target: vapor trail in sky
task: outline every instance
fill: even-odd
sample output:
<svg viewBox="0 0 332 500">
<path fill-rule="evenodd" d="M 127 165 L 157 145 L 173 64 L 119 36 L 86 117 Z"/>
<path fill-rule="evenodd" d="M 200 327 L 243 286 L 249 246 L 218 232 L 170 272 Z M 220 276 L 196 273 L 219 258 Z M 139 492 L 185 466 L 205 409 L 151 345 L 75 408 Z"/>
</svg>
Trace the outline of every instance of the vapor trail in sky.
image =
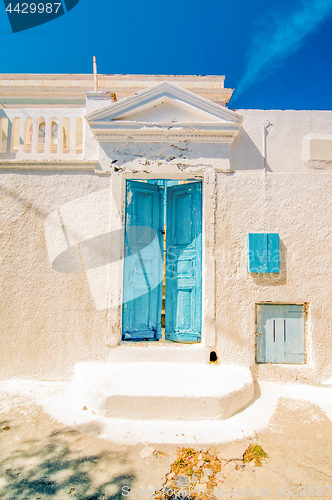
<svg viewBox="0 0 332 500">
<path fill-rule="evenodd" d="M 264 79 L 274 66 L 292 54 L 301 47 L 306 36 L 315 30 L 315 29 L 332 11 L 332 0 L 302 0 L 296 9 L 282 16 L 276 14 L 272 20 L 267 19 L 263 29 L 258 29 L 254 36 L 252 47 L 249 54 L 249 60 L 245 73 L 236 89 L 237 96 L 258 80 Z"/>
</svg>

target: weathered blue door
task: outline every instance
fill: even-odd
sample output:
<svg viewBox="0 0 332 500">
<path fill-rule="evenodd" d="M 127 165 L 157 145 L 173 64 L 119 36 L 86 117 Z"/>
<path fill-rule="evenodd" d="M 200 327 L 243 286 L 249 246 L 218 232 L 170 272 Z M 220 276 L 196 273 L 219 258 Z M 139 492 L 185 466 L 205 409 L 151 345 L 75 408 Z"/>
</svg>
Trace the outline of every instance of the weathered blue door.
<svg viewBox="0 0 332 500">
<path fill-rule="evenodd" d="M 167 222 L 166 245 L 166 292 L 165 315 L 165 338 L 171 340 L 189 342 L 199 341 L 201 337 L 202 283 L 202 188 L 200 182 L 193 182 L 167 188 Z"/>
<path fill-rule="evenodd" d="M 302 305 L 284 305 L 265 304 L 257 306 L 257 363 L 304 363 L 304 313 Z"/>
<path fill-rule="evenodd" d="M 128 340 L 161 339 L 161 315 L 163 271 L 163 228 L 164 222 L 163 217 L 164 211 L 163 186 L 134 181 L 127 181 L 125 227 L 125 247 L 122 330 L 122 338 Z"/>
</svg>

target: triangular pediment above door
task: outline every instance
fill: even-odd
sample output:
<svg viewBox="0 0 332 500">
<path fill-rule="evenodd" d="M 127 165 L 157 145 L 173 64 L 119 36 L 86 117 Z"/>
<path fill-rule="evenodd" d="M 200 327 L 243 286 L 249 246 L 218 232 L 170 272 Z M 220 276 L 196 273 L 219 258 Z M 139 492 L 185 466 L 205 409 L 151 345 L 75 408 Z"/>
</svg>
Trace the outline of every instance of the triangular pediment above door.
<svg viewBox="0 0 332 500">
<path fill-rule="evenodd" d="M 95 137 L 100 141 L 113 141 L 139 138 L 143 140 L 148 137 L 159 140 L 163 140 L 162 136 L 175 137 L 197 137 L 201 139 L 205 136 L 228 137 L 227 142 L 231 141 L 238 133 L 242 123 L 242 117 L 223 107 L 169 82 L 162 82 L 134 95 L 111 104 L 86 116 L 88 122 Z"/>
<path fill-rule="evenodd" d="M 225 120 L 211 113 L 202 110 L 198 108 L 180 101 L 164 96 L 151 103 L 143 105 L 138 108 L 122 114 L 117 118 L 112 119 L 117 120 L 150 123 L 194 123 L 209 122 L 213 123 L 223 121 Z"/>
</svg>

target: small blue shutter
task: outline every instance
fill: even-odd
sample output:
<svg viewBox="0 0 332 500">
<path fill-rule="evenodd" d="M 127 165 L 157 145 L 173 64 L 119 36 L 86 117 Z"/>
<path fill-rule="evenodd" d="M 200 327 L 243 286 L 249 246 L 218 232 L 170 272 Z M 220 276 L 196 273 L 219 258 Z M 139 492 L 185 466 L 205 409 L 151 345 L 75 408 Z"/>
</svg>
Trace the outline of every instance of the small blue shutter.
<svg viewBox="0 0 332 500">
<path fill-rule="evenodd" d="M 304 364 L 304 315 L 303 306 L 299 305 L 282 305 L 265 304 L 257 306 L 257 363 L 283 363 Z"/>
<path fill-rule="evenodd" d="M 248 238 L 249 249 L 248 256 L 248 270 L 252 273 L 279 273 L 280 271 L 279 237 L 279 233 L 249 233 Z"/>
<path fill-rule="evenodd" d="M 122 339 L 127 340 L 156 339 L 161 338 L 161 314 L 163 270 L 163 239 L 161 230 L 163 229 L 163 188 L 156 185 L 133 181 L 127 181 L 125 227 L 125 250 L 122 331 Z"/>
<path fill-rule="evenodd" d="M 201 337 L 202 307 L 202 189 L 200 181 L 167 188 L 167 224 L 166 247 L 166 272 L 165 337 L 169 340 L 188 342 L 199 341 Z"/>
</svg>

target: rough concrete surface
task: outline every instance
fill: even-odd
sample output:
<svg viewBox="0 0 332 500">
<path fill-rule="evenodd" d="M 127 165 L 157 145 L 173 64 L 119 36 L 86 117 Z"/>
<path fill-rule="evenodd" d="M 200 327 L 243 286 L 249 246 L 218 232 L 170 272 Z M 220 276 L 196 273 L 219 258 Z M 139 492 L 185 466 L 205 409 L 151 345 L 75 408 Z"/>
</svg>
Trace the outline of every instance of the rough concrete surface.
<svg viewBox="0 0 332 500">
<path fill-rule="evenodd" d="M 217 435 L 215 445 L 206 445 L 194 443 L 168 444 L 141 443 L 130 445 L 98 438 L 99 429 L 93 422 L 85 426 L 65 425 L 51 417 L 31 395 L 2 391 L 0 397 L 1 416 L 0 421 L 0 498 L 4 500 L 15 499 L 43 500 L 48 499 L 116 499 L 126 495 L 130 488 L 130 498 L 137 496 L 150 498 L 152 490 L 159 490 L 167 484 L 166 476 L 170 474 L 172 465 L 177 459 L 180 449 L 191 447 L 196 451 L 207 452 L 221 461 L 221 472 L 216 474 L 217 481 L 216 499 L 221 498 L 259 497 L 266 496 L 277 499 L 289 496 L 308 496 L 332 498 L 332 424 L 325 411 L 319 406 L 304 400 L 297 401 L 287 398 L 279 398 L 278 404 L 267 426 L 249 436 L 243 429 L 243 439 L 219 444 Z M 243 454 L 251 443 L 259 444 L 268 455 L 260 467 L 243 462 Z M 175 484 L 186 483 L 181 476 Z M 243 418 L 244 430 L 246 422 Z"/>
</svg>

